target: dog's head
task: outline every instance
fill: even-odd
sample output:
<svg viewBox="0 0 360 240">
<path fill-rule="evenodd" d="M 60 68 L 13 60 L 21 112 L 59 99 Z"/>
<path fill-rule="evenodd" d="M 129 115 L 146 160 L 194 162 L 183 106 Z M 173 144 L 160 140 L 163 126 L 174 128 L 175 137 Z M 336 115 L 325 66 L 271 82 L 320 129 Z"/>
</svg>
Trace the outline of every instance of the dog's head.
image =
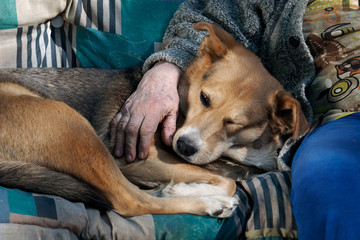
<svg viewBox="0 0 360 240">
<path fill-rule="evenodd" d="M 295 139 L 306 132 L 309 127 L 298 101 L 292 97 L 290 93 L 286 92 L 277 80 L 268 73 L 257 56 L 240 44 L 228 33 L 217 25 L 203 22 L 193 25 L 196 30 L 205 30 L 209 33 L 202 41 L 197 58 L 186 69 L 179 86 L 179 94 L 188 101 L 182 103 L 181 109 L 185 109 L 186 118 L 184 123 L 175 134 L 173 144 L 174 150 L 187 161 L 196 164 L 206 164 L 216 160 L 221 156 L 225 156 L 243 164 L 256 166 L 266 170 L 276 169 L 277 150 L 283 146 L 283 137 L 291 137 Z"/>
</svg>

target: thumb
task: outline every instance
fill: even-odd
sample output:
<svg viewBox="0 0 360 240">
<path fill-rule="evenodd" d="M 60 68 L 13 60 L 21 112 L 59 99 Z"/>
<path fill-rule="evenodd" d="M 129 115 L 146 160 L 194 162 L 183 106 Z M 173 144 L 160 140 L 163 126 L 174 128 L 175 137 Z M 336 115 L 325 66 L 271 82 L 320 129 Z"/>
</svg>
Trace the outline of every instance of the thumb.
<svg viewBox="0 0 360 240">
<path fill-rule="evenodd" d="M 162 140 L 166 145 L 171 146 L 172 144 L 173 136 L 176 130 L 176 126 L 177 114 L 170 114 L 163 120 L 162 125 Z"/>
</svg>

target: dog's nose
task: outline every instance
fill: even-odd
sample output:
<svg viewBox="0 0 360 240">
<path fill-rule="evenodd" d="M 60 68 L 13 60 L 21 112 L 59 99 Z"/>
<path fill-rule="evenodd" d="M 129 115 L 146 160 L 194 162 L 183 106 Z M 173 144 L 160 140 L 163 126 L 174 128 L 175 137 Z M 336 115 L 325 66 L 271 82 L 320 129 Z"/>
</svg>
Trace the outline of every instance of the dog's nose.
<svg viewBox="0 0 360 240">
<path fill-rule="evenodd" d="M 177 141 L 176 145 L 178 150 L 180 154 L 185 156 L 187 157 L 193 155 L 197 152 L 197 149 L 191 145 L 191 141 L 184 137 L 180 137 Z"/>
</svg>

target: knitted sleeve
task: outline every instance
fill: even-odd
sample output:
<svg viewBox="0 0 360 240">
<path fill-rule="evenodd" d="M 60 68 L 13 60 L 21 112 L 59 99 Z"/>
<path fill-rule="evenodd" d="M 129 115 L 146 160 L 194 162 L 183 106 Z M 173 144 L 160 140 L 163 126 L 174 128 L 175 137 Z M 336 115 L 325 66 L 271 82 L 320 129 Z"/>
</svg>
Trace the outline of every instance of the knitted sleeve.
<svg viewBox="0 0 360 240">
<path fill-rule="evenodd" d="M 161 60 L 165 60 L 175 64 L 184 70 L 188 63 L 196 56 L 200 43 L 206 32 L 195 31 L 192 24 L 203 21 L 215 22 L 222 26 L 225 30 L 229 31 L 236 39 L 247 47 L 256 52 L 260 44 L 267 18 L 271 16 L 273 4 L 265 3 L 258 5 L 252 3 L 252 1 L 234 0 L 188 0 L 182 4 L 174 15 L 168 27 L 163 39 L 163 50 L 153 54 L 147 60 L 144 65 L 144 72 L 153 66 L 154 63 Z"/>
</svg>

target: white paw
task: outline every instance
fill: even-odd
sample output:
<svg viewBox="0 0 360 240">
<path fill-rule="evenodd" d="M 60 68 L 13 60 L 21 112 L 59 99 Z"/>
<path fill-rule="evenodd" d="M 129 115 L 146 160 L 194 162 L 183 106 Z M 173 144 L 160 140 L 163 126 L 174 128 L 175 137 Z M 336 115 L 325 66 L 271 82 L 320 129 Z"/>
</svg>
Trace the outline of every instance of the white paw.
<svg viewBox="0 0 360 240">
<path fill-rule="evenodd" d="M 218 195 L 226 195 L 226 191 L 223 188 L 209 184 L 197 183 L 189 183 L 179 182 L 181 183 L 174 184 L 170 184 L 161 190 L 161 196 L 166 197 L 190 196 L 199 196 Z"/>
<path fill-rule="evenodd" d="M 219 195 L 212 195 L 214 196 L 209 196 L 201 197 L 203 200 L 207 205 L 206 210 L 205 208 L 206 213 L 213 217 L 224 218 L 230 217 L 232 215 L 238 204 L 238 200 L 232 197 L 225 196 Z"/>
</svg>

